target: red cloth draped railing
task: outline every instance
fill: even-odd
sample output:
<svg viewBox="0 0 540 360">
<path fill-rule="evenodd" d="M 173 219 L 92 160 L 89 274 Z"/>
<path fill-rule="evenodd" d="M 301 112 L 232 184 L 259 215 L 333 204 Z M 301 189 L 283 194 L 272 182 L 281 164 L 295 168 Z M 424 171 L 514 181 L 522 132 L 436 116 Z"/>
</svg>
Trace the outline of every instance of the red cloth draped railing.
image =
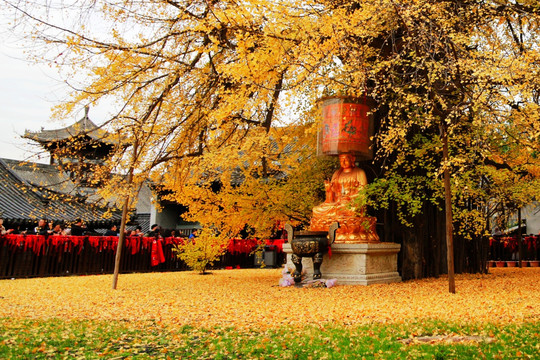
<svg viewBox="0 0 540 360">
<path fill-rule="evenodd" d="M 83 248 L 86 236 L 70 236 L 56 235 L 52 235 L 47 239 L 53 248 L 58 251 L 67 252 L 71 252 L 77 249 L 77 254 L 80 254 Z"/>
<path fill-rule="evenodd" d="M 540 249 L 540 236 L 528 236 L 524 238 L 524 243 L 528 250 L 531 251 L 535 251 L 539 249 Z"/>
<path fill-rule="evenodd" d="M 126 245 L 127 248 L 131 250 L 131 255 L 135 255 L 136 254 L 140 251 L 142 244 L 142 240 L 143 238 L 139 236 L 136 236 L 132 237 L 126 237 L 125 241 Z"/>
<path fill-rule="evenodd" d="M 110 250 L 116 251 L 116 250 L 118 243 L 118 237 L 114 236 L 88 236 L 88 241 L 92 247 L 96 249 L 101 252 L 101 251 Z"/>
<path fill-rule="evenodd" d="M 503 246 L 506 248 L 510 251 L 513 252 L 517 251 L 519 244 L 517 237 L 504 237 L 502 238 Z"/>
<path fill-rule="evenodd" d="M 506 249 L 513 252 L 517 251 L 519 246 L 519 241 L 517 236 L 502 236 L 498 237 L 490 237 L 490 247 L 496 244 L 500 244 Z M 534 251 L 540 249 L 540 236 L 536 236 L 523 236 L 523 243 L 527 250 Z"/>
<path fill-rule="evenodd" d="M 9 246 L 13 249 L 17 247 L 26 250 L 31 249 L 36 255 L 40 255 L 44 254 L 48 246 L 55 252 L 69 252 L 76 251 L 79 255 L 82 250 L 86 241 L 93 248 L 98 252 L 107 251 L 116 251 L 118 244 L 118 237 L 114 236 L 74 236 L 52 235 L 50 236 L 38 235 L 7 234 L 0 237 L 4 239 Z M 285 239 L 269 239 L 260 241 L 256 239 L 231 239 L 227 248 L 228 252 L 234 255 L 241 254 L 249 254 L 259 245 L 263 244 L 270 247 L 278 252 L 282 252 L 283 246 Z M 151 251 L 154 244 L 155 237 L 142 237 L 134 236 L 125 238 L 125 246 L 130 252 L 132 256 L 144 250 Z M 176 246 L 183 243 L 185 239 L 177 237 L 168 237 L 159 240 L 156 246 L 160 247 L 163 253 L 163 245 L 169 245 Z M 173 257 L 174 253 L 168 251 L 168 256 Z"/>
<path fill-rule="evenodd" d="M 259 243 L 258 240 L 254 239 L 231 239 L 228 246 L 228 251 L 229 253 L 234 255 L 241 254 L 250 254 Z"/>
<path fill-rule="evenodd" d="M 489 242 L 491 250 L 491 256 L 495 259 L 499 259 L 508 260 L 514 257 L 519 250 L 519 241 L 518 236 L 506 236 L 496 236 L 490 237 Z M 522 242 L 523 246 L 522 249 L 523 253 L 521 255 L 525 259 L 537 259 L 540 255 L 540 235 L 523 235 Z"/>
<path fill-rule="evenodd" d="M 231 239 L 228 246 L 228 252 L 233 255 L 240 254 L 248 254 L 255 250 L 256 246 L 263 244 L 275 248 L 276 251 L 280 253 L 283 251 L 283 244 L 287 241 L 284 239 L 268 239 L 261 241 L 254 239 Z"/>
<path fill-rule="evenodd" d="M 47 243 L 47 237 L 43 235 L 19 235 L 9 234 L 4 236 L 7 243 L 11 249 L 21 248 L 25 251 L 30 249 L 38 255 L 42 254 L 44 250 L 44 247 Z"/>
<path fill-rule="evenodd" d="M 48 236 L 42 235 L 8 234 L 0 237 L 8 246 L 13 251 L 18 248 L 25 251 L 31 250 L 37 255 L 45 255 L 46 251 L 50 254 L 55 254 L 69 252 L 75 252 L 79 255 L 84 247 L 85 241 L 98 252 L 109 251 L 116 252 L 119 239 L 117 236 L 74 236 L 52 235 Z M 129 249 L 132 255 L 139 253 L 143 250 L 147 250 L 151 255 L 151 265 L 155 266 L 166 261 L 165 254 L 170 258 L 174 258 L 174 253 L 170 251 L 165 251 L 164 245 L 176 245 L 184 241 L 182 238 L 169 237 L 156 239 L 155 237 L 126 237 L 125 242 L 126 249 Z"/>
</svg>

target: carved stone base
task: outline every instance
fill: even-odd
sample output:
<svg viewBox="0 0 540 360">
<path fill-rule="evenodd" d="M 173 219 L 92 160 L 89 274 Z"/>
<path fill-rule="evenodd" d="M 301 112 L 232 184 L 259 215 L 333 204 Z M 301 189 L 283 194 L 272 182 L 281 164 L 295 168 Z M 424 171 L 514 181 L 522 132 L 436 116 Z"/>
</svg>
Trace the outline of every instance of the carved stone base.
<svg viewBox="0 0 540 360">
<path fill-rule="evenodd" d="M 337 279 L 337 285 L 367 285 L 379 283 L 385 283 L 400 282 L 401 278 L 397 270 L 397 258 L 401 245 L 394 243 L 381 243 L 372 244 L 333 244 L 331 247 L 332 256 L 325 254 L 320 271 L 324 279 Z M 302 258 L 303 266 L 306 272 L 307 279 L 311 279 L 313 274 L 313 266 L 312 259 L 308 258 Z M 292 251 L 289 244 L 284 244 L 283 249 L 287 256 L 287 266 L 291 269 L 295 269 L 291 259 Z"/>
</svg>

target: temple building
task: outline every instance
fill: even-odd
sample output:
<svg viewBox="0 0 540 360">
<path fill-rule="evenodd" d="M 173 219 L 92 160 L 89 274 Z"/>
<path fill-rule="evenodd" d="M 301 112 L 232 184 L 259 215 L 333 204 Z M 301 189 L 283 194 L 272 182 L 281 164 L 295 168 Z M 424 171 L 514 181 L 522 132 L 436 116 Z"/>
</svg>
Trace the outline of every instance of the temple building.
<svg viewBox="0 0 540 360">
<path fill-rule="evenodd" d="M 73 124 L 66 127 L 52 130 L 26 131 L 23 137 L 38 144 L 50 157 L 50 162 L 46 164 L 0 158 L 0 180 L 2 184 L 0 192 L 0 218 L 4 219 L 6 225 L 15 225 L 23 230 L 34 226 L 38 219 L 43 217 L 49 220 L 69 223 L 78 218 L 82 218 L 89 228 L 102 232 L 111 225 L 120 223 L 121 213 L 119 209 L 114 209 L 111 204 L 103 201 L 97 192 L 97 187 L 111 174 L 100 170 L 116 146 L 123 146 L 114 142 L 110 134 L 90 120 L 87 107 L 83 118 Z M 130 219 L 129 227 L 141 226 L 143 232 L 147 232 L 152 224 L 157 223 L 164 229 L 175 229 L 177 234 L 189 235 L 199 224 L 182 221 L 181 214 L 186 211 L 186 206 L 159 199 L 160 190 L 148 183 L 140 190 L 138 200 Z M 109 219 L 104 216 L 107 211 L 113 215 Z"/>
<path fill-rule="evenodd" d="M 80 217 L 88 227 L 97 231 L 110 227 L 111 224 L 120 222 L 121 212 L 109 203 L 103 201 L 97 193 L 97 188 L 104 179 L 94 175 L 109 176 L 105 172 L 99 171 L 116 145 L 110 140 L 109 134 L 89 120 L 87 108 L 84 117 L 70 126 L 54 130 L 26 131 L 23 137 L 39 144 L 50 155 L 50 163 L 46 164 L 6 159 L 0 159 L 0 176 L 2 183 L 0 194 L 0 215 L 7 225 L 15 225 L 22 230 L 26 227 L 31 227 L 40 218 L 69 223 Z M 150 187 L 145 187 L 140 191 L 139 199 L 131 225 L 140 225 L 144 231 L 150 227 L 151 193 Z M 106 212 L 113 216 L 105 216 Z"/>
<path fill-rule="evenodd" d="M 56 222 L 69 224 L 78 218 L 83 219 L 89 229 L 97 230 L 107 228 L 112 224 L 120 221 L 120 211 L 112 211 L 112 217 L 104 217 L 107 207 L 94 205 L 83 196 L 78 195 L 77 188 L 65 173 L 59 172 L 55 166 L 20 161 L 0 158 L 0 218 L 4 218 L 4 225 L 9 228 L 13 228 L 23 231 L 34 227 L 38 219 L 43 218 Z"/>
<path fill-rule="evenodd" d="M 84 116 L 82 119 L 67 127 L 53 130 L 46 130 L 42 129 L 36 132 L 26 131 L 23 137 L 36 142 L 50 155 L 50 165 L 54 165 L 64 172 L 68 174 L 73 181 L 83 186 L 94 187 L 99 186 L 102 180 L 97 175 L 101 173 L 99 170 L 116 146 L 121 146 L 113 142 L 107 132 L 96 125 L 89 119 L 88 114 L 89 109 L 86 107 Z"/>
</svg>

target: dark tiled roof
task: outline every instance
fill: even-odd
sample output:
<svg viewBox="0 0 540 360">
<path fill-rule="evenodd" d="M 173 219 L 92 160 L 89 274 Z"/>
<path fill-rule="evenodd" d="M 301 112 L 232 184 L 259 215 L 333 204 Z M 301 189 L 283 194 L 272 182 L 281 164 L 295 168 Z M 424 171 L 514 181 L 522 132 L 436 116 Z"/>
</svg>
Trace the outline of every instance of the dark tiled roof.
<svg viewBox="0 0 540 360">
<path fill-rule="evenodd" d="M 96 125 L 85 115 L 82 119 L 67 127 L 53 130 L 43 130 L 34 132 L 26 130 L 23 137 L 29 139 L 42 143 L 47 143 L 71 139 L 81 135 L 85 135 L 94 140 L 98 140 L 103 142 L 107 142 L 108 133 Z"/>
<path fill-rule="evenodd" d="M 61 171 L 56 165 L 52 165 L 36 163 L 7 159 L 2 159 L 9 170 L 17 176 L 23 181 L 35 187 L 45 187 L 50 190 L 61 193 L 76 195 L 78 188 L 66 172 Z"/>
<path fill-rule="evenodd" d="M 29 220 L 44 217 L 51 220 L 62 221 L 71 221 L 77 218 L 81 218 L 87 222 L 105 220 L 104 215 L 107 209 L 93 206 L 80 200 L 80 198 L 56 192 L 40 187 L 34 185 L 26 181 L 8 166 L 4 159 L 0 159 L 0 217 L 9 220 Z M 113 220 L 121 219 L 118 211 L 113 211 Z"/>
</svg>

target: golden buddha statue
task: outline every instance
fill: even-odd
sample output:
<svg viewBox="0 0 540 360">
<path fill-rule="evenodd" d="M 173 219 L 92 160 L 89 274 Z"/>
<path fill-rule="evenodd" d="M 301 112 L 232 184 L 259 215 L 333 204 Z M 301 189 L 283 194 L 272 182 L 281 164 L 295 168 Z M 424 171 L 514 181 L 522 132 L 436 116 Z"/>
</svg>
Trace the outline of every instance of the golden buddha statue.
<svg viewBox="0 0 540 360">
<path fill-rule="evenodd" d="M 340 169 L 335 172 L 330 181 L 325 181 L 326 198 L 325 202 L 313 208 L 313 215 L 310 226 L 310 231 L 328 231 L 331 224 L 337 221 L 340 226 L 336 233 L 335 243 L 370 243 L 379 242 L 379 238 L 375 230 L 376 222 L 376 218 L 372 217 L 367 217 L 363 215 L 363 209 L 359 212 L 351 205 L 352 200 L 358 196 L 359 189 L 368 184 L 365 172 L 361 169 L 355 166 L 355 156 L 350 153 L 339 154 Z"/>
</svg>

